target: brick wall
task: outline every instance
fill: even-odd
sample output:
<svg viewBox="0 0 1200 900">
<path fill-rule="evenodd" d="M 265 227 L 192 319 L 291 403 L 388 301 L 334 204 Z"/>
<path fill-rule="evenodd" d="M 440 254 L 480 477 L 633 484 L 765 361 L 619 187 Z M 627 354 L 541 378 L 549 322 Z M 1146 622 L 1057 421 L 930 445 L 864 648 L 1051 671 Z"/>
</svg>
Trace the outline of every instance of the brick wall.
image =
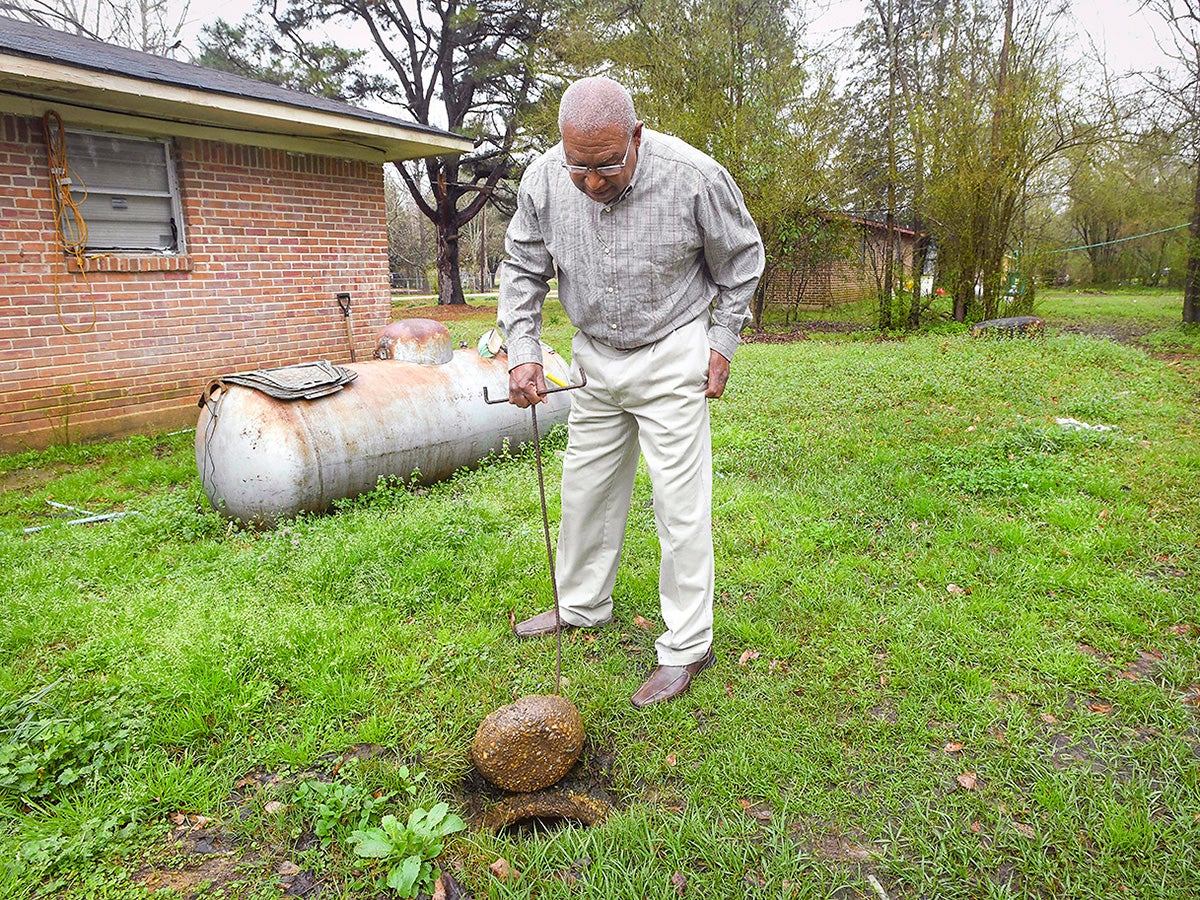
<svg viewBox="0 0 1200 900">
<path fill-rule="evenodd" d="M 350 291 L 358 359 L 370 358 L 376 333 L 390 318 L 384 191 L 379 165 L 183 138 L 173 144 L 184 210 L 185 255 L 174 257 L 114 255 L 86 259 L 83 271 L 57 251 L 41 122 L 33 119 L 0 114 L 0 444 L 0 452 L 195 424 L 199 394 L 211 377 L 228 372 L 319 359 L 345 363 L 350 358 L 344 319 L 334 295 Z"/>
<path fill-rule="evenodd" d="M 880 230 L 860 227 L 851 234 L 843 258 L 821 264 L 775 269 L 766 290 L 766 304 L 795 309 L 819 309 L 855 302 L 876 295 L 878 288 L 876 270 L 881 264 L 886 244 L 885 236 Z M 898 233 L 896 238 L 897 278 L 903 285 L 910 277 L 914 248 L 914 238 L 911 233 Z"/>
</svg>

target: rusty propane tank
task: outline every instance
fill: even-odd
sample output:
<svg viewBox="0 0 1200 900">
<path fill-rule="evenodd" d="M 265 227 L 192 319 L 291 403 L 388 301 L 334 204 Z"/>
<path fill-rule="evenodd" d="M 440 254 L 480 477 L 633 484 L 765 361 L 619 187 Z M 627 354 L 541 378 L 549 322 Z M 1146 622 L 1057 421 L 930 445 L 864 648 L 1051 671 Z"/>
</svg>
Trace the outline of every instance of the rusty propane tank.
<svg viewBox="0 0 1200 900">
<path fill-rule="evenodd" d="M 514 449 L 534 437 L 529 413 L 510 404 L 488 405 L 482 400 L 485 386 L 494 397 L 508 394 L 507 355 L 484 359 L 476 349 L 453 350 L 446 326 L 431 320 L 415 319 L 392 323 L 380 333 L 375 360 L 339 367 L 351 383 L 319 399 L 277 399 L 255 388 L 218 379 L 206 390 L 196 431 L 195 456 L 204 491 L 214 507 L 227 517 L 263 527 L 298 513 L 326 511 L 334 501 L 372 491 L 382 477 L 416 478 L 425 484 L 445 478 L 461 468 L 473 466 L 508 443 Z M 539 409 L 538 424 L 543 437 L 553 425 L 566 422 L 570 397 L 553 393 Z M 569 380 L 569 366 L 554 350 L 542 345 L 546 375 L 563 383 Z"/>
</svg>

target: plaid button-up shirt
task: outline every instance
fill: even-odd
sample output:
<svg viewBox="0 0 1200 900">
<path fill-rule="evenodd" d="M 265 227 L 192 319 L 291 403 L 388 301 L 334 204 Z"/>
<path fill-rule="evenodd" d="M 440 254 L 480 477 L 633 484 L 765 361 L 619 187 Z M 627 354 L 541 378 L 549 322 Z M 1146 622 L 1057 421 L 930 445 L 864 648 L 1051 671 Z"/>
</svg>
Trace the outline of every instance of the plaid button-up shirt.
<svg viewBox="0 0 1200 900">
<path fill-rule="evenodd" d="M 709 311 L 709 345 L 730 360 L 750 318 L 749 303 L 765 264 L 762 242 L 740 192 L 727 171 L 714 160 L 679 139 L 643 128 L 634 175 L 627 191 L 611 204 L 601 205 L 577 189 L 562 166 L 564 158 L 561 142 L 530 165 L 520 183 L 517 211 L 506 233 L 506 258 L 501 268 L 498 323 L 507 340 L 509 367 L 541 360 L 541 313 L 549 282 L 557 270 L 559 298 L 573 325 L 593 339 L 623 351 L 652 343 Z"/>
</svg>

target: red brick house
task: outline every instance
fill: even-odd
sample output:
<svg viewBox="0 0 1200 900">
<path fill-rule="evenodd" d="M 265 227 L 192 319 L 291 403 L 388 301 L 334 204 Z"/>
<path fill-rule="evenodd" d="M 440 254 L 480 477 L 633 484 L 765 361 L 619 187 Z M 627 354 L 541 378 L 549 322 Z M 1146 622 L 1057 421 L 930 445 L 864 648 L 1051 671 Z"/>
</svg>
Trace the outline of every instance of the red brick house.
<svg viewBox="0 0 1200 900">
<path fill-rule="evenodd" d="M 857 301 L 877 294 L 882 284 L 886 243 L 886 225 L 881 222 L 842 214 L 821 214 L 822 228 L 794 259 L 776 266 L 765 289 L 766 305 L 796 309 L 824 308 Z M 902 284 L 909 279 L 917 237 L 913 230 L 894 226 L 896 246 L 896 274 Z"/>
<path fill-rule="evenodd" d="M 195 424 L 197 396 L 212 375 L 323 358 L 339 362 L 350 358 L 349 330 L 337 294 L 348 294 L 357 356 L 369 355 L 375 333 L 391 318 L 382 163 L 466 151 L 471 140 L 367 110 L 0 17 L 0 400 L 0 452 Z"/>
</svg>

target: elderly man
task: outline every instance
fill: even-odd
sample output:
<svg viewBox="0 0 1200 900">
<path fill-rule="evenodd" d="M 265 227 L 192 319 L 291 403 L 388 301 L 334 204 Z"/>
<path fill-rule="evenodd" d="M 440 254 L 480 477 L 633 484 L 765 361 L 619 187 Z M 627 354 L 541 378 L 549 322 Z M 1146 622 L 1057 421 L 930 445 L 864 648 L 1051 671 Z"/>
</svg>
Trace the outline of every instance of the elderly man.
<svg viewBox="0 0 1200 900">
<path fill-rule="evenodd" d="M 522 408 L 545 399 L 540 344 L 542 304 L 557 270 L 560 302 L 577 331 L 572 343 L 572 367 L 586 371 L 588 384 L 573 393 L 562 482 L 562 516 L 556 555 L 562 627 L 595 627 L 612 620 L 614 584 L 623 544 L 640 450 L 650 473 L 661 556 L 659 591 L 665 631 L 656 641 L 658 666 L 631 700 L 639 708 L 679 696 L 715 658 L 712 645 L 714 565 L 711 523 L 711 443 L 707 399 L 721 397 L 764 259 L 761 241 L 738 188 L 724 167 L 679 139 L 651 131 L 636 119 L 630 93 L 616 81 L 597 76 L 572 83 L 561 98 L 559 123 L 562 141 L 529 166 L 520 184 L 517 211 L 507 231 L 497 322 L 507 338 L 511 402 Z M 523 639 L 556 633 L 555 613 L 552 609 L 517 624 L 514 632 Z"/>
</svg>

